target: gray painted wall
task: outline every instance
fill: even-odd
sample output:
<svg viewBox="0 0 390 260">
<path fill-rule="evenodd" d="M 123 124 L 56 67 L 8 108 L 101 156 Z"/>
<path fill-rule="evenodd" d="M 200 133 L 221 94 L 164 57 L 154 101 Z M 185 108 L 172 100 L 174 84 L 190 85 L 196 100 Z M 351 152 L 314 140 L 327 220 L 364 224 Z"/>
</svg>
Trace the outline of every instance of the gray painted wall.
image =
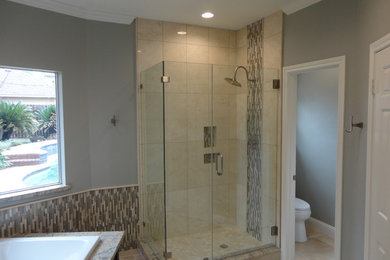
<svg viewBox="0 0 390 260">
<path fill-rule="evenodd" d="M 3 0 L 0 0 L 0 64 L 4 65 L 61 71 L 63 80 L 63 94 L 66 174 L 68 182 L 72 187 L 70 193 L 94 187 L 133 184 L 137 183 L 136 132 L 135 72 L 135 25 L 122 25 L 88 21 L 69 16 L 17 4 Z M 117 127 L 111 127 L 109 121 L 113 114 L 117 115 L 120 120 Z M 11 203 L 0 203 L 1 208 Z"/>
<path fill-rule="evenodd" d="M 330 69 L 319 70 L 298 75 L 298 92 L 297 115 L 297 152 L 296 173 L 297 177 L 296 186 L 296 196 L 306 201 L 310 204 L 313 217 L 330 225 L 334 226 L 335 208 L 335 193 L 336 177 L 337 155 L 337 134 L 338 124 L 337 120 L 338 106 L 338 71 L 335 67 Z"/>
<path fill-rule="evenodd" d="M 367 114 L 369 44 L 390 32 L 390 17 L 387 12 L 390 8 L 390 0 L 324 0 L 316 4 L 284 18 L 284 33 L 283 62 L 285 66 L 342 55 L 346 55 L 347 60 L 346 69 L 346 99 L 345 114 L 347 119 L 351 114 L 355 116 L 356 120 L 366 122 Z M 345 134 L 344 145 L 343 191 L 342 248 L 342 259 L 349 260 L 363 260 L 364 240 L 365 185 L 366 149 L 366 128 L 362 131 L 356 131 L 352 134 Z"/>
<path fill-rule="evenodd" d="M 88 21 L 86 27 L 87 71 L 88 101 L 89 109 L 88 116 L 89 124 L 91 172 L 92 187 L 114 186 L 137 183 L 137 127 L 135 74 L 135 25 L 130 26 Z M 116 128 L 111 124 L 110 120 L 115 113 L 118 121 Z"/>
</svg>

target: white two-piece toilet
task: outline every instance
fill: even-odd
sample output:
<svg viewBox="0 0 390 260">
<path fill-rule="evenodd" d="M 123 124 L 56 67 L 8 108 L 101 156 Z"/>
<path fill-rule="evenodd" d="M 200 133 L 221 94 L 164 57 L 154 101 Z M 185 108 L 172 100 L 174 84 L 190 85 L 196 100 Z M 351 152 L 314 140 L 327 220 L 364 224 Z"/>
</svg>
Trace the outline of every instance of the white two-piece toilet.
<svg viewBox="0 0 390 260">
<path fill-rule="evenodd" d="M 305 225 L 305 221 L 309 218 L 311 214 L 310 205 L 305 201 L 298 198 L 295 198 L 295 241 L 298 242 L 306 242 L 307 240 L 306 230 Z"/>
</svg>

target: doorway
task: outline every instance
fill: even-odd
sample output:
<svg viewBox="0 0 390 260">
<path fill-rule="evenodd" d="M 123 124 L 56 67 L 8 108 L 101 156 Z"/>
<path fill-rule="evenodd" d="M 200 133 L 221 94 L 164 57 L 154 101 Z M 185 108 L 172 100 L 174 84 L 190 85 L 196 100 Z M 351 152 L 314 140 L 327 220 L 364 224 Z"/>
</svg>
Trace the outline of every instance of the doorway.
<svg viewBox="0 0 390 260">
<path fill-rule="evenodd" d="M 295 228 L 296 212 L 297 178 L 299 178 L 300 184 L 299 196 L 303 196 L 312 203 L 309 209 L 310 215 L 317 217 L 310 220 L 311 226 L 328 236 L 332 236 L 332 226 L 334 226 L 334 259 L 340 260 L 341 221 L 342 179 L 343 138 L 344 130 L 344 103 L 345 81 L 345 56 L 285 67 L 283 71 L 283 98 L 282 155 L 282 223 L 281 236 L 282 260 L 295 260 L 295 248 L 296 232 Z M 320 87 L 325 84 L 323 79 L 332 76 L 336 88 L 333 92 L 328 89 L 316 90 L 305 85 Z M 322 164 L 326 156 L 329 163 L 333 161 L 334 172 L 333 181 L 330 173 L 323 172 L 326 165 Z M 333 207 L 330 213 L 326 210 L 321 213 L 323 206 L 319 203 L 326 200 L 329 207 Z M 332 120 L 326 114 L 334 114 L 334 127 L 329 127 Z M 327 182 L 330 186 L 333 182 L 333 186 L 328 190 L 321 187 Z M 313 194 L 319 193 L 322 189 L 322 197 L 315 199 Z M 314 146 L 318 146 L 312 151 L 307 149 Z M 330 142 L 324 141 L 323 138 L 329 138 Z M 318 135 L 313 137 L 309 140 L 311 135 Z M 301 233 L 302 227 L 297 231 Z M 334 146 L 328 145 L 333 142 Z M 314 188 L 317 182 L 318 187 Z M 313 185 L 311 188 L 308 183 Z M 318 171 L 314 170 L 316 166 Z"/>
</svg>

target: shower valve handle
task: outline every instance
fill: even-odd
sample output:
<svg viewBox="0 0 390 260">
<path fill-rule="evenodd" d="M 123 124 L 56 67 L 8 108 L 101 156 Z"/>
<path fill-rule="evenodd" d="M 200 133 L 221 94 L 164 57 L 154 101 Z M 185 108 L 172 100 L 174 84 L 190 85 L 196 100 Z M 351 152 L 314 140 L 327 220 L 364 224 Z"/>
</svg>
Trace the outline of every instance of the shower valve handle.
<svg viewBox="0 0 390 260">
<path fill-rule="evenodd" d="M 221 154 L 217 154 L 216 159 L 216 172 L 218 176 L 219 176 L 223 175 L 224 167 L 223 155 Z M 218 157 L 221 157 L 221 171 L 219 171 L 219 166 Z"/>
</svg>

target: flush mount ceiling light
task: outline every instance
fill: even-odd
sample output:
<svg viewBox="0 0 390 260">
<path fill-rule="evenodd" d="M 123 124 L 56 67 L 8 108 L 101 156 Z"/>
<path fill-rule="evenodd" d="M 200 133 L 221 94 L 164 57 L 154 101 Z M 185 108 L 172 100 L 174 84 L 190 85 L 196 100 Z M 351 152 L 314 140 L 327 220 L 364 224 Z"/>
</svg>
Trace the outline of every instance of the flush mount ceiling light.
<svg viewBox="0 0 390 260">
<path fill-rule="evenodd" d="M 177 34 L 180 35 L 185 35 L 188 33 L 185 31 L 178 31 Z"/>
<path fill-rule="evenodd" d="M 202 15 L 203 18 L 208 19 L 215 17 L 214 16 L 214 14 L 208 11 L 206 13 L 205 11 Z"/>
</svg>

